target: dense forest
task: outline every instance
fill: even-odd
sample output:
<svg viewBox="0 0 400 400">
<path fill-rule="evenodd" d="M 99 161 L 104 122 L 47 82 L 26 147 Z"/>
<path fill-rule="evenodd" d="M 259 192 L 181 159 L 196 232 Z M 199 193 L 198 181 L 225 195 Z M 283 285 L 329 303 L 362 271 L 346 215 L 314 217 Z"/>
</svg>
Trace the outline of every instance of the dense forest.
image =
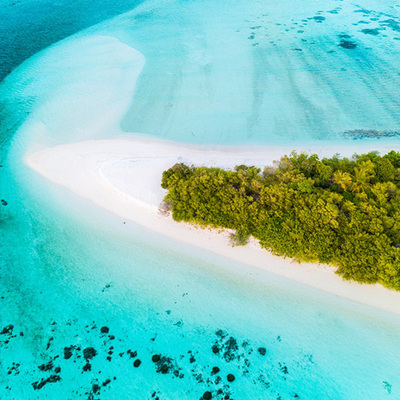
<svg viewBox="0 0 400 400">
<path fill-rule="evenodd" d="M 351 159 L 335 157 L 321 159 L 316 155 L 298 154 L 294 152 L 262 170 L 253 166 L 238 165 L 233 171 L 219 168 L 197 167 L 178 163 L 163 173 L 161 186 L 169 191 L 164 200 L 176 221 L 187 221 L 205 226 L 231 228 L 236 232 L 232 237 L 237 244 L 245 244 L 250 235 L 258 239 L 262 247 L 275 254 L 303 261 L 326 263 L 337 267 L 337 273 L 346 279 L 369 283 L 379 282 L 387 287 L 400 290 L 400 152 L 391 151 L 383 157 L 373 152 L 362 155 L 354 155 Z"/>
</svg>

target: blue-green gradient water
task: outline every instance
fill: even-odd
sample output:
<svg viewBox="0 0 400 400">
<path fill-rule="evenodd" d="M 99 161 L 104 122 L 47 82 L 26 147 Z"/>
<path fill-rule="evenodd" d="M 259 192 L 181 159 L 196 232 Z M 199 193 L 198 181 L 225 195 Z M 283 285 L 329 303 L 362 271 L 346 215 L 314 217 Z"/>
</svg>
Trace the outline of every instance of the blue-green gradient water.
<svg viewBox="0 0 400 400">
<path fill-rule="evenodd" d="M 128 96 L 121 127 L 125 130 L 190 143 L 247 144 L 351 144 L 341 133 L 353 129 L 399 130 L 399 7 L 393 2 L 362 1 L 359 5 L 345 1 L 283 1 L 279 3 L 248 1 L 175 1 L 134 3 L 99 1 L 89 3 L 60 1 L 55 4 L 24 1 L 8 4 L 2 10 L 1 37 L 10 43 L 4 47 L 11 72 L 0 87 L 2 153 L 0 195 L 8 203 L 0 208 L 0 399 L 199 399 L 209 390 L 213 399 L 396 399 L 400 397 L 400 318 L 233 262 L 165 238 L 112 215 L 37 175 L 23 164 L 24 153 L 41 147 L 81 140 L 111 137 L 115 132 L 98 129 L 103 117 L 120 109 Z M 134 93 L 130 70 L 136 62 L 134 47 L 147 58 Z M 54 44 L 57 40 L 127 10 L 131 10 Z M 396 148 L 399 139 L 368 140 L 371 146 L 390 143 Z M 343 39 L 357 45 L 351 49 L 339 46 Z M 228 382 L 227 375 L 234 374 L 234 382 Z M 26 55 L 34 55 L 17 67 Z"/>
</svg>

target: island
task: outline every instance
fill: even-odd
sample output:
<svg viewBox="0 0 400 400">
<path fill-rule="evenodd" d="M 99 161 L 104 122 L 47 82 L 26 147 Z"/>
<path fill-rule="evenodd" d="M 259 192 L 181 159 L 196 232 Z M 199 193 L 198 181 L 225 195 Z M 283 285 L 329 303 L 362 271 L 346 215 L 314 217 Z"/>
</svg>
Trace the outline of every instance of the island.
<svg viewBox="0 0 400 400">
<path fill-rule="evenodd" d="M 169 191 L 164 200 L 164 209 L 172 211 L 173 219 L 216 228 L 226 228 L 234 230 L 231 239 L 233 244 L 245 245 L 251 235 L 256 238 L 262 247 L 276 255 L 293 258 L 299 261 L 324 263 L 337 267 L 337 273 L 344 278 L 363 283 L 380 283 L 389 288 L 400 290 L 400 152 L 392 151 L 383 156 L 373 152 L 341 159 L 337 156 L 319 159 L 318 155 L 292 152 L 264 169 L 243 165 L 236 166 L 234 170 L 189 166 L 180 162 L 163 172 L 162 187 Z"/>
<path fill-rule="evenodd" d="M 256 239 L 251 232 L 222 228 L 222 224 L 217 225 L 193 220 L 176 223 L 178 204 L 174 213 L 171 195 L 165 199 L 171 190 L 162 188 L 169 174 L 170 186 L 174 176 L 192 171 L 220 171 L 220 175 L 259 175 L 260 183 L 273 177 L 279 163 L 297 159 L 299 163 L 327 164 L 333 171 L 335 163 L 348 163 L 351 177 L 364 162 L 374 164 L 375 177 L 369 176 L 367 184 L 377 192 L 379 186 L 376 180 L 380 178 L 383 168 L 377 171 L 377 164 L 397 161 L 398 153 L 392 151 L 393 147 L 385 144 L 374 147 L 383 157 L 372 151 L 371 144 L 354 142 L 346 146 L 297 146 L 298 154 L 284 157 L 292 151 L 286 146 L 208 146 L 190 145 L 133 135 L 131 137 L 76 142 L 40 149 L 34 148 L 26 154 L 25 161 L 28 166 L 52 183 L 53 196 L 58 195 L 60 200 L 65 198 L 64 188 L 87 200 L 86 212 L 97 212 L 93 205 L 106 209 L 118 217 L 121 224 L 127 231 L 137 225 L 157 235 L 157 244 L 165 240 L 179 251 L 198 252 L 204 259 L 212 254 L 223 258 L 232 264 L 232 272 L 238 264 L 259 278 L 265 272 L 335 295 L 399 315 L 400 292 L 389 288 L 396 287 L 389 275 L 373 276 L 381 283 L 359 284 L 366 279 L 359 277 L 357 283 L 352 276 L 337 275 L 338 265 L 331 262 L 323 262 L 331 250 L 318 260 L 316 256 L 308 258 L 313 262 L 299 262 L 299 256 L 289 257 L 289 247 L 285 249 L 286 258 L 260 247 L 260 238 Z M 355 191 L 354 176 L 345 191 L 337 182 L 326 181 L 333 191 L 326 192 L 327 198 L 344 198 L 342 206 L 322 199 L 314 205 L 322 208 L 319 212 L 320 220 L 324 222 L 326 213 L 321 204 L 327 203 L 326 208 L 336 208 L 344 212 L 343 205 L 349 206 L 347 198 L 359 198 L 369 194 L 370 189 Z M 298 191 L 299 184 L 303 191 L 298 194 L 311 201 L 324 187 L 313 181 L 314 193 L 307 193 L 308 183 L 301 183 L 300 174 L 297 181 L 286 187 L 289 192 Z M 244 246 L 232 246 L 232 236 L 236 232 L 235 241 L 250 234 L 249 243 Z M 381 236 L 364 233 L 364 237 L 371 239 L 362 243 L 368 246 Z M 384 245 L 395 254 L 398 250 L 394 239 Z M 351 250 L 343 249 L 343 260 L 352 256 Z M 235 171 L 235 165 L 254 165 L 252 169 L 242 167 Z M 275 167 L 264 168 L 282 157 Z M 357 151 L 363 155 L 353 160 L 352 155 Z M 337 233 L 342 227 L 336 228 L 332 225 L 329 229 Z M 398 164 L 394 164 L 396 181 Z M 383 276 L 389 277 L 388 282 L 383 283 Z M 218 197 L 208 206 L 217 204 Z M 361 211 L 356 211 L 355 216 L 363 215 Z M 397 207 L 395 200 L 391 200 L 392 206 Z M 371 201 L 378 201 L 371 193 Z M 331 156 L 339 151 L 340 157 Z M 256 208 L 256 198 L 251 201 Z M 386 187 L 392 182 L 386 181 Z M 189 167 L 176 166 L 183 164 Z M 310 185 L 314 179 L 310 177 Z M 383 250 L 381 256 L 386 257 Z M 241 214 L 235 211 L 237 217 Z"/>
</svg>

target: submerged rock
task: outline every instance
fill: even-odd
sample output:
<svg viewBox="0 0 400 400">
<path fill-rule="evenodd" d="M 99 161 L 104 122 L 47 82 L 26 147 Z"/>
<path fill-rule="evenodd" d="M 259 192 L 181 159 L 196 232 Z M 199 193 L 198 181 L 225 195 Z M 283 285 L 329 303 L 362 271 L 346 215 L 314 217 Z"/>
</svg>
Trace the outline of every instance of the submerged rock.
<svg viewBox="0 0 400 400">
<path fill-rule="evenodd" d="M 84 372 L 91 371 L 91 365 L 88 361 L 83 367 L 83 370 Z"/>
<path fill-rule="evenodd" d="M 288 370 L 287 366 L 286 365 L 282 365 L 280 369 L 281 369 L 282 373 L 286 374 L 285 375 L 289 373 Z"/>
<path fill-rule="evenodd" d="M 133 351 L 133 352 L 130 350 L 127 351 L 127 352 L 130 356 L 130 358 L 135 358 L 137 355 L 137 351 Z"/>
<path fill-rule="evenodd" d="M 92 347 L 88 347 L 83 350 L 83 355 L 86 360 L 89 360 L 93 358 L 97 355 L 97 351 Z"/>
<path fill-rule="evenodd" d="M 400 131 L 380 131 L 372 129 L 354 129 L 356 130 L 351 130 L 343 132 L 343 135 L 351 138 L 357 140 L 357 139 L 370 138 L 375 138 L 379 139 L 380 138 L 393 137 L 400 136 Z"/>
<path fill-rule="evenodd" d="M 214 354 L 219 354 L 224 358 L 226 362 L 230 362 L 238 358 L 238 353 L 239 347 L 235 338 L 230 335 L 226 340 L 227 334 L 219 335 L 217 331 L 217 336 L 220 336 L 221 339 L 212 346 L 212 350 Z"/>
<path fill-rule="evenodd" d="M 40 382 L 36 382 L 32 383 L 34 390 L 39 390 L 44 387 L 47 383 L 53 383 L 57 382 L 61 380 L 61 377 L 58 375 L 51 375 L 50 377 L 46 379 L 42 379 Z"/>
<path fill-rule="evenodd" d="M 357 45 L 354 41 L 342 39 L 339 44 L 340 47 L 347 49 L 354 49 L 358 46 Z"/>
<path fill-rule="evenodd" d="M 263 356 L 267 355 L 266 354 L 266 348 L 264 347 L 259 347 L 258 350 L 259 354 Z"/>
<path fill-rule="evenodd" d="M 95 394 L 99 392 L 100 390 L 100 386 L 97 384 L 93 384 L 92 387 L 93 394 L 94 392 Z"/>
<path fill-rule="evenodd" d="M 212 369 L 211 375 L 217 374 L 220 370 L 220 368 L 216 366 L 215 365 Z"/>
<path fill-rule="evenodd" d="M 380 34 L 378 33 L 380 33 L 378 28 L 374 28 L 376 29 L 362 29 L 361 31 L 362 33 L 371 35 L 376 36 Z"/>
<path fill-rule="evenodd" d="M 53 361 L 49 361 L 47 364 L 43 364 L 38 367 L 39 370 L 44 371 L 48 371 L 52 369 L 53 369 Z"/>
<path fill-rule="evenodd" d="M 64 350 L 64 359 L 69 359 L 71 358 L 73 354 L 72 351 L 74 348 L 74 346 L 68 346 L 70 347 L 65 347 Z"/>
<path fill-rule="evenodd" d="M 102 384 L 103 387 L 107 386 L 111 381 L 110 379 L 106 379 Z"/>
<path fill-rule="evenodd" d="M 5 326 L 0 333 L 1 334 L 8 334 L 12 333 L 12 331 L 14 327 L 14 326 L 10 324 L 10 325 Z"/>
<path fill-rule="evenodd" d="M 183 378 L 183 374 L 180 373 L 180 369 L 173 358 L 167 356 L 163 356 L 156 354 L 158 355 L 153 355 L 152 360 L 156 365 L 156 371 L 157 373 L 166 374 L 171 373 L 175 375 L 176 377 Z"/>
</svg>

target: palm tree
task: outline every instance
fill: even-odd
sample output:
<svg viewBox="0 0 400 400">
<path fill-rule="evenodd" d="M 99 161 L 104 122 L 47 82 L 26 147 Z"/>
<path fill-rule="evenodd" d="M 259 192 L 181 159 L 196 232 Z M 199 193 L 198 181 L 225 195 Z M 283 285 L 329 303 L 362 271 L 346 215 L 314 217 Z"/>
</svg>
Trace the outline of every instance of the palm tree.
<svg viewBox="0 0 400 400">
<path fill-rule="evenodd" d="M 346 172 L 340 171 L 336 171 L 333 175 L 333 182 L 340 186 L 345 192 L 352 183 L 352 178 L 350 174 Z"/>
<path fill-rule="evenodd" d="M 369 161 L 364 161 L 360 163 L 360 165 L 354 168 L 354 182 L 352 185 L 352 191 L 358 193 L 362 192 L 369 188 L 371 179 L 375 177 L 375 172 L 374 165 L 371 160 L 367 160 Z"/>
</svg>

